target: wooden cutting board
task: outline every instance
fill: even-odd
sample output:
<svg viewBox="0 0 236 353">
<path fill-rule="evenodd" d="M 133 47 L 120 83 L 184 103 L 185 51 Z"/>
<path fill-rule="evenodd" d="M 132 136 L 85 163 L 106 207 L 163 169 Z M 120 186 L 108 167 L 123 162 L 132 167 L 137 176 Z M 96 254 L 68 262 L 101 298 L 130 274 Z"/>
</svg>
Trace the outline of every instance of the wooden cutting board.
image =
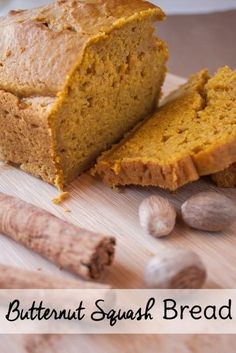
<svg viewBox="0 0 236 353">
<path fill-rule="evenodd" d="M 170 199 L 177 208 L 190 196 L 201 191 L 214 190 L 228 196 L 236 202 L 236 189 L 217 189 L 207 178 L 182 188 L 174 194 L 157 188 L 143 188 L 131 187 L 115 192 L 105 186 L 97 179 L 85 174 L 78 178 L 68 189 L 71 196 L 69 200 L 64 203 L 64 207 L 69 208 L 72 212 L 66 214 L 63 207 L 52 204 L 51 199 L 58 196 L 58 191 L 53 187 L 17 169 L 0 163 L 0 191 L 19 197 L 38 206 L 42 207 L 63 219 L 94 231 L 102 232 L 116 236 L 118 242 L 115 263 L 104 280 L 117 288 L 143 288 L 143 271 L 149 258 L 158 251 L 165 251 L 165 246 L 182 246 L 196 251 L 202 258 L 208 269 L 208 280 L 205 288 L 236 288 L 236 223 L 223 234 L 211 234 L 190 229 L 179 220 L 176 229 L 169 238 L 160 240 L 154 239 L 146 234 L 140 227 L 138 217 L 138 206 L 144 198 L 152 194 L 161 195 Z M 223 348 L 228 353 L 235 352 L 236 336 L 158 336 L 150 335 L 130 336 L 126 335 L 94 336 L 0 336 L 0 353 L 46 353 L 50 352 L 63 353 L 98 353 L 139 352 L 152 353 L 156 351 L 169 353 L 173 351 L 181 353 L 203 353 L 207 352 L 222 353 Z M 4 236 L 0 234 L 1 263 L 52 273 L 66 277 L 72 276 L 60 270 L 44 259 Z M 176 88 L 184 79 L 169 74 L 166 81 L 164 90 L 165 94 Z"/>
</svg>

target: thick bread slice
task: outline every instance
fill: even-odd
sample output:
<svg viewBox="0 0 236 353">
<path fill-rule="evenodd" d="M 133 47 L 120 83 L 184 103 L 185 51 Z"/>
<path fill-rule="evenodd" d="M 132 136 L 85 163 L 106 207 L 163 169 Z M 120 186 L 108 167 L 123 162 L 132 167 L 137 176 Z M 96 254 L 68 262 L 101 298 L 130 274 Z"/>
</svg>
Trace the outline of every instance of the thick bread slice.
<svg viewBox="0 0 236 353">
<path fill-rule="evenodd" d="M 213 78 L 209 79 L 207 72 L 203 71 L 191 77 L 188 83 L 169 96 L 164 106 L 119 144 L 113 147 L 110 151 L 106 152 L 99 158 L 94 172 L 99 174 L 105 183 L 114 186 L 134 184 L 139 185 L 150 185 L 175 190 L 187 183 L 196 180 L 202 175 L 208 175 L 223 170 L 236 161 L 236 72 L 232 72 L 228 67 L 220 68 Z"/>
<path fill-rule="evenodd" d="M 0 159 L 15 164 L 24 170 L 62 188 L 93 163 L 98 155 L 120 139 L 138 122 L 154 110 L 161 93 L 161 87 L 165 76 L 168 53 L 165 44 L 157 38 L 154 23 L 165 18 L 161 9 L 143 0 L 57 0 L 52 4 L 32 10 L 11 11 L 8 16 L 0 18 Z"/>
</svg>

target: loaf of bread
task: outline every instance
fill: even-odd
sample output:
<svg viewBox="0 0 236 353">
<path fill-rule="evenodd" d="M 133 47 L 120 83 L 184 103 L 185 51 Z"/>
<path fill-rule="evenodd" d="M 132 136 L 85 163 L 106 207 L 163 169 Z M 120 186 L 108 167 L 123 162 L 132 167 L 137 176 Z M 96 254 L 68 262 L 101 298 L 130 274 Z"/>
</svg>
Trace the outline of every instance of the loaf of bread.
<svg viewBox="0 0 236 353">
<path fill-rule="evenodd" d="M 59 0 L 54 3 L 37 9 L 22 11 L 11 11 L 8 16 L 0 18 L 0 159 L 11 163 L 36 176 L 61 188 L 90 166 L 99 154 L 119 139 L 138 122 L 154 110 L 159 99 L 166 70 L 167 50 L 165 44 L 156 37 L 155 21 L 164 20 L 164 14 L 161 9 L 143 0 Z"/>
<path fill-rule="evenodd" d="M 151 185 L 174 190 L 189 182 L 196 180 L 203 175 L 209 175 L 225 169 L 236 161 L 236 72 L 231 71 L 227 66 L 218 70 L 214 77 L 209 78 L 207 71 L 203 71 L 191 77 L 187 83 L 169 96 L 166 101 L 164 106 L 157 111 L 153 116 L 130 134 L 119 144 L 115 146 L 109 151 L 104 153 L 98 160 L 94 172 L 100 175 L 104 182 L 112 186 L 135 184 L 136 185 Z"/>
<path fill-rule="evenodd" d="M 236 187 L 236 162 L 226 169 L 226 170 L 218 172 L 219 173 L 212 174 L 212 179 L 218 187 L 227 188 L 231 188 Z"/>
</svg>

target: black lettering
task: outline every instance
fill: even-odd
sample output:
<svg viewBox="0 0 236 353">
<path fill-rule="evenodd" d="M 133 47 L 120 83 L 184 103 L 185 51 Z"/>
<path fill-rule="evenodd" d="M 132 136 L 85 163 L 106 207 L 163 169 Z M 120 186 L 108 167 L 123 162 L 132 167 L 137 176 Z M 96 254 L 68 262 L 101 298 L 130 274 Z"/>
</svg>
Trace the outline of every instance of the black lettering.
<svg viewBox="0 0 236 353">
<path fill-rule="evenodd" d="M 100 306 L 99 304 L 100 302 L 104 302 L 104 300 L 100 299 L 95 302 L 95 305 L 99 310 L 92 313 L 91 315 L 91 319 L 94 321 L 99 321 L 104 320 L 105 316 L 106 318 L 106 313 L 104 311 Z"/>
<path fill-rule="evenodd" d="M 187 309 L 189 309 L 189 306 L 187 305 L 183 306 L 180 306 L 180 319 L 182 320 L 184 319 L 183 315 L 184 317 L 184 311 Z"/>
<path fill-rule="evenodd" d="M 202 317 L 201 312 L 202 314 L 202 308 L 198 305 L 196 305 L 192 307 L 189 311 L 189 312 L 191 316 L 194 320 L 200 320 Z"/>
<path fill-rule="evenodd" d="M 43 313 L 42 313 L 45 309 L 45 307 L 43 307 L 43 303 L 44 302 L 40 301 L 39 306 L 36 306 L 36 304 L 34 300 L 31 307 L 29 310 L 30 317 L 28 318 L 31 320 L 35 320 L 37 319 L 42 320 L 43 318 Z"/>
<path fill-rule="evenodd" d="M 112 309 L 112 310 L 109 311 L 106 316 L 108 317 L 106 318 L 110 320 L 109 324 L 111 325 L 109 326 L 114 326 L 117 322 L 117 320 L 120 320 L 125 319 L 126 315 L 126 314 L 124 311 L 122 314 L 120 309 L 118 312 L 118 314 L 116 314 L 116 311 Z"/>
<path fill-rule="evenodd" d="M 175 319 L 178 315 L 178 313 L 176 309 L 176 301 L 172 299 L 166 299 L 163 301 L 164 305 L 164 312 L 163 319 L 167 320 L 171 320 Z M 172 313 L 172 317 L 171 315 Z"/>
<path fill-rule="evenodd" d="M 208 305 L 210 306 L 206 306 L 204 310 L 204 317 L 208 320 L 212 320 L 212 319 L 216 320 L 217 319 L 216 312 L 216 306 L 214 306 Z"/>
<path fill-rule="evenodd" d="M 6 316 L 5 316 L 7 320 L 11 322 L 15 321 L 19 318 L 20 314 L 19 305 L 20 307 L 20 302 L 19 300 L 15 300 L 9 304 L 8 312 Z M 15 315 L 12 319 L 11 317 L 11 314 L 14 313 L 15 313 Z"/>
<path fill-rule="evenodd" d="M 232 300 L 230 299 L 229 298 L 228 305 L 225 305 L 220 308 L 219 312 L 219 316 L 222 320 L 226 320 L 228 319 L 232 320 Z M 225 315 L 223 315 L 223 311 L 225 310 L 226 311 Z"/>
<path fill-rule="evenodd" d="M 40 321 L 44 319 L 45 320 L 49 320 L 51 317 L 51 311 L 48 307 L 47 309 L 45 309 L 43 316 L 39 315 L 38 320 Z"/>
<path fill-rule="evenodd" d="M 149 298 L 148 302 L 147 302 L 144 315 L 144 319 L 146 320 L 150 319 L 148 320 L 153 320 L 153 318 L 151 314 L 150 315 L 150 310 L 152 309 L 155 304 L 155 298 L 151 297 L 152 298 Z M 141 319 L 143 315 L 141 315 L 140 321 Z"/>
</svg>

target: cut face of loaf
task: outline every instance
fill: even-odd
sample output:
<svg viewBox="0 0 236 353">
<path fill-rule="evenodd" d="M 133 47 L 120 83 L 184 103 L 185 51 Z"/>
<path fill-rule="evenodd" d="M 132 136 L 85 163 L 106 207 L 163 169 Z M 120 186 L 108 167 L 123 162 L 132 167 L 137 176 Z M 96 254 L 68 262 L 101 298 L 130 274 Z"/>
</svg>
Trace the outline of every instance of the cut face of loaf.
<svg viewBox="0 0 236 353">
<path fill-rule="evenodd" d="M 226 67 L 219 70 L 214 77 L 209 79 L 207 71 L 203 71 L 191 77 L 187 84 L 181 87 L 167 98 L 164 106 L 157 111 L 152 117 L 130 133 L 122 142 L 103 154 L 99 159 L 95 168 L 95 173 L 99 174 L 104 181 L 111 186 L 127 185 L 131 184 L 140 185 L 150 185 L 175 190 L 187 183 L 198 179 L 203 175 L 208 175 L 223 170 L 236 161 L 236 73 Z"/>
<path fill-rule="evenodd" d="M 0 19 L 0 158 L 19 166 L 23 169 L 61 188 L 90 166 L 99 154 L 117 141 L 138 122 L 154 110 L 158 102 L 166 70 L 167 50 L 163 42 L 157 39 L 153 22 L 164 19 L 164 13 L 157 7 L 145 1 L 139 0 L 126 1 L 122 0 L 74 1 L 59 1 L 55 3 L 35 10 L 11 12 L 8 16 Z"/>
</svg>

